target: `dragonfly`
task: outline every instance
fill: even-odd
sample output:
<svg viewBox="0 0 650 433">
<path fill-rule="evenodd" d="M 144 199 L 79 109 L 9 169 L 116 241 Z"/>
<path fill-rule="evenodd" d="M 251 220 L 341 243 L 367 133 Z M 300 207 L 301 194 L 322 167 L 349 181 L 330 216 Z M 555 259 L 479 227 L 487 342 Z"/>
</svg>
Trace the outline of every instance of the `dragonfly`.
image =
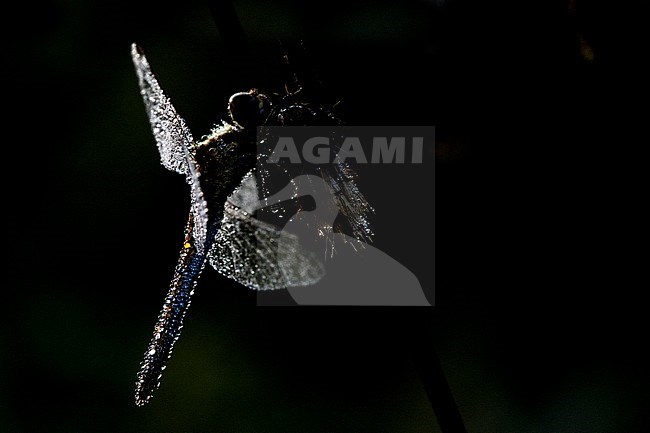
<svg viewBox="0 0 650 433">
<path fill-rule="evenodd" d="M 163 167 L 184 176 L 190 188 L 191 204 L 178 259 L 167 294 L 137 376 L 135 396 L 136 405 L 142 406 L 149 402 L 160 385 L 162 376 L 181 332 L 194 290 L 207 262 L 221 274 L 252 290 L 268 290 L 313 284 L 323 276 L 324 270 L 321 260 L 302 248 L 299 240 L 275 225 L 255 217 L 258 210 L 275 206 L 274 212 L 287 218 L 291 211 L 269 199 L 273 190 L 287 185 L 278 185 L 278 175 L 270 173 L 275 169 L 258 162 L 267 155 L 258 145 L 257 126 L 342 125 L 342 121 L 333 114 L 331 107 L 309 102 L 301 88 L 290 93 L 285 85 L 285 94 L 264 93 L 255 89 L 233 94 L 228 101 L 228 119 L 220 121 L 206 136 L 197 141 L 162 89 L 141 47 L 134 43 L 131 52 L 141 94 Z M 345 162 L 319 169 L 319 174 L 331 190 L 343 219 L 355 237 L 370 243 L 374 234 L 369 221 L 372 208 L 356 185 L 354 171 Z M 283 247 L 283 256 L 291 259 L 278 262 L 278 245 Z M 291 183 L 291 176 L 286 169 L 280 183 Z"/>
</svg>

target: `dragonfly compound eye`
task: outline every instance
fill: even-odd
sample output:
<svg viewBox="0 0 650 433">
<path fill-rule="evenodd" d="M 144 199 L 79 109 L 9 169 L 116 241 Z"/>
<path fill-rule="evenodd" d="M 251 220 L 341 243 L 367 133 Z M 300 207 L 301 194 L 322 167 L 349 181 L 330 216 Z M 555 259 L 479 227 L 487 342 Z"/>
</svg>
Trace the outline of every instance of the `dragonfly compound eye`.
<svg viewBox="0 0 650 433">
<path fill-rule="evenodd" d="M 240 92 L 231 96 L 229 100 L 229 113 L 232 121 L 245 128 L 254 127 L 262 124 L 268 114 L 270 104 L 266 96 L 254 90 L 247 92 Z"/>
</svg>

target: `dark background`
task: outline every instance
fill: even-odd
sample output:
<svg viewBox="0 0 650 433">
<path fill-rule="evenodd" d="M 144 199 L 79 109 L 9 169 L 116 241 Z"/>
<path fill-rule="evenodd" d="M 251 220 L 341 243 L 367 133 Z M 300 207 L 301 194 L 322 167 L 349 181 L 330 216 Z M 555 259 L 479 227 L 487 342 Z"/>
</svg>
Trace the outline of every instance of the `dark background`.
<svg viewBox="0 0 650 433">
<path fill-rule="evenodd" d="M 643 305 L 633 295 L 645 285 L 631 276 L 642 263 L 629 250 L 643 246 L 633 229 L 635 195 L 640 123 L 638 77 L 631 35 L 616 28 L 634 14 L 603 2 L 572 1 L 504 3 L 445 0 L 425 2 L 322 2 L 309 9 L 298 2 L 241 1 L 235 5 L 255 56 L 235 54 L 220 36 L 207 3 L 48 2 L 8 10 L 7 17 L 16 23 L 6 56 L 9 121 L 5 128 L 3 167 L 8 168 L 6 270 L 9 282 L 0 337 L 0 430 L 9 432 L 174 431 L 439 431 L 411 358 L 414 348 L 435 346 L 469 432 L 641 432 L 648 399 L 647 355 L 643 355 Z M 198 288 L 183 334 L 159 391 L 149 406 L 137 409 L 132 401 L 135 375 L 172 272 L 188 206 L 187 188 L 180 177 L 161 168 L 145 115 L 129 54 L 129 44 L 136 40 L 145 48 L 162 84 L 197 137 L 225 114 L 225 101 L 231 93 L 253 86 L 281 91 L 273 65 L 280 40 L 289 45 L 305 39 L 319 73 L 348 123 L 363 125 L 436 125 L 436 307 L 424 309 L 380 308 L 255 308 L 255 295 L 207 269 Z M 406 244 L 428 256 L 432 247 L 418 236 L 430 213 L 413 190 L 400 195 L 391 190 L 372 198 L 377 208 L 392 206 L 405 210 L 399 220 L 379 223 L 378 233 L 401 233 Z"/>
</svg>

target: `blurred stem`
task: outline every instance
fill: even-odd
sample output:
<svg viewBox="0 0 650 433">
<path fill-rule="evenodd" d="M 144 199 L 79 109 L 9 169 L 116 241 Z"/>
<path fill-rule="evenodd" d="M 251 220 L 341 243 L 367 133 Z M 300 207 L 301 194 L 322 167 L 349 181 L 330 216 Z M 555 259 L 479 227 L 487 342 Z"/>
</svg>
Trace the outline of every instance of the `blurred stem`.
<svg viewBox="0 0 650 433">
<path fill-rule="evenodd" d="M 467 432 L 445 376 L 433 342 L 432 336 L 427 325 L 417 322 L 414 328 L 416 333 L 410 343 L 411 356 L 431 405 L 436 416 L 442 433 L 463 433 Z"/>
<path fill-rule="evenodd" d="M 228 0 L 208 0 L 208 6 L 227 50 L 232 54 L 248 54 L 249 49 L 249 45 L 243 29 L 234 7 L 232 1 Z"/>
</svg>

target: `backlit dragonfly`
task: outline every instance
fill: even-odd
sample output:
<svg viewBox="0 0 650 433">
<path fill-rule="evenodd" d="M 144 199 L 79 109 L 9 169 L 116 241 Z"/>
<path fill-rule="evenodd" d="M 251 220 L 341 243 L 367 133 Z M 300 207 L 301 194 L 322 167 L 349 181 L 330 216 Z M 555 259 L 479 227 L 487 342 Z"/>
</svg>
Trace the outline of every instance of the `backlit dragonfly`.
<svg viewBox="0 0 650 433">
<path fill-rule="evenodd" d="M 263 199 L 271 194 L 272 185 L 269 174 L 257 163 L 262 154 L 257 147 L 256 127 L 264 125 L 286 126 L 311 125 L 338 125 L 342 123 L 327 106 L 309 103 L 299 91 L 278 96 L 252 90 L 231 95 L 228 104 L 229 120 L 220 123 L 200 141 L 195 141 L 187 126 L 162 90 L 141 48 L 133 43 L 131 52 L 142 96 L 163 166 L 185 176 L 191 192 L 191 207 L 185 230 L 185 236 L 171 284 L 137 377 L 135 400 L 138 407 L 146 404 L 159 386 L 163 371 L 180 334 L 192 294 L 206 262 L 210 263 L 217 271 L 251 289 L 262 290 L 307 285 L 319 280 L 323 274 L 323 266 L 315 256 L 302 250 L 299 241 L 275 226 L 255 218 L 255 212 L 269 203 Z M 318 173 L 333 192 L 338 207 L 353 235 L 358 239 L 369 242 L 373 234 L 367 219 L 372 209 L 356 186 L 353 173 L 346 163 L 330 164 Z M 285 248 L 283 256 L 292 258 L 280 264 L 276 261 L 279 242 Z"/>
</svg>

